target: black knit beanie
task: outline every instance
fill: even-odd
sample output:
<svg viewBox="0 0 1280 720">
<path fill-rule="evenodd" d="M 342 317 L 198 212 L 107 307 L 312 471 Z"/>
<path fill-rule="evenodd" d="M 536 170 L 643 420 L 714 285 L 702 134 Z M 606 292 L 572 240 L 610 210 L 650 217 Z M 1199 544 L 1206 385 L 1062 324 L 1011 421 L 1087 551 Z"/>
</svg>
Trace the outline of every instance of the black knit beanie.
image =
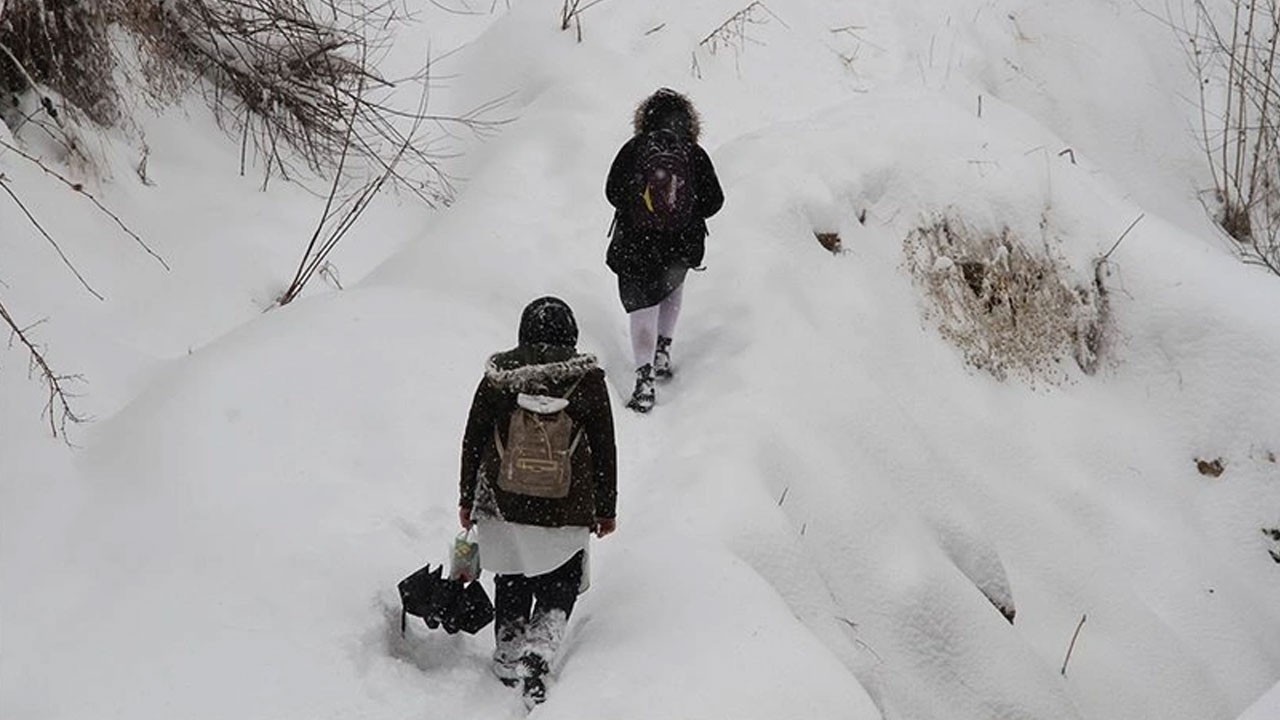
<svg viewBox="0 0 1280 720">
<path fill-rule="evenodd" d="M 518 337 L 519 345 L 524 346 L 540 344 L 567 346 L 577 346 L 578 330 L 571 308 L 562 300 L 552 296 L 545 296 L 531 302 L 523 311 L 521 318 Z"/>
</svg>

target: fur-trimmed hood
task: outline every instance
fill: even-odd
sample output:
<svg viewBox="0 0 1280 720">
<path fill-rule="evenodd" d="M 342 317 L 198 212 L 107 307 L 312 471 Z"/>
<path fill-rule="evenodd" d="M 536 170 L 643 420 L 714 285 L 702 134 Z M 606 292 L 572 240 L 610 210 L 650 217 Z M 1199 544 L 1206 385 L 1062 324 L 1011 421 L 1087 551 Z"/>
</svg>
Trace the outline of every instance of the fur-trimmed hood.
<svg viewBox="0 0 1280 720">
<path fill-rule="evenodd" d="M 536 345 L 531 346 L 519 346 L 511 350 L 494 354 L 486 362 L 485 375 L 491 384 L 504 391 L 546 394 L 556 386 L 562 386 L 580 378 L 599 366 L 595 355 L 576 352 L 572 347 Z"/>
<path fill-rule="evenodd" d="M 634 135 L 639 135 L 658 129 L 670 129 L 697 142 L 700 134 L 700 117 L 690 100 L 684 95 L 669 88 L 660 88 L 640 103 L 634 112 L 633 121 Z"/>
</svg>

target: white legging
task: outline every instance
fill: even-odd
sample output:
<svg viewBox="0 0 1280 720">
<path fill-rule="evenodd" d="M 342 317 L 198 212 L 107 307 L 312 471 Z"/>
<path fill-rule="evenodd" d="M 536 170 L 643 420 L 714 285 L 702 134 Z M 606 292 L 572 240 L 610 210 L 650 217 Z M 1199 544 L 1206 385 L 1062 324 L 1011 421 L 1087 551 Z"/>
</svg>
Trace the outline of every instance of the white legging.
<svg viewBox="0 0 1280 720">
<path fill-rule="evenodd" d="M 629 313 L 631 339 L 636 368 L 653 362 L 659 336 L 671 338 L 681 309 L 683 285 L 680 285 L 665 298 L 657 304 Z"/>
</svg>

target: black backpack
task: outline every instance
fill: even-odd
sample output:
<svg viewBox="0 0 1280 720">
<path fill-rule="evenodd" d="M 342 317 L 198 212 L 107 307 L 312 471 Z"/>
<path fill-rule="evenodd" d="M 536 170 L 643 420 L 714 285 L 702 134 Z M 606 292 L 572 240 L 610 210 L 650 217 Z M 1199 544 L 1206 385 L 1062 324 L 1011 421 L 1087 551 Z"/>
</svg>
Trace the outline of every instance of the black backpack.
<svg viewBox="0 0 1280 720">
<path fill-rule="evenodd" d="M 625 210 L 636 227 L 647 231 L 672 232 L 683 230 L 694 220 L 696 203 L 691 142 L 671 130 L 661 129 L 645 134 L 640 138 L 632 180 L 629 186 L 632 195 Z"/>
</svg>

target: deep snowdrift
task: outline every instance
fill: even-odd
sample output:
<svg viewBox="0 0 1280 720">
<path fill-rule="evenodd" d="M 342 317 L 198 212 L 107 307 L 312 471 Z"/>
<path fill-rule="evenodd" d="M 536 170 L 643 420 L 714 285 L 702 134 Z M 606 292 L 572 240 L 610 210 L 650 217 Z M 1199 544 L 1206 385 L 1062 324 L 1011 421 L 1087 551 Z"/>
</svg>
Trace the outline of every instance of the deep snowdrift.
<svg viewBox="0 0 1280 720">
<path fill-rule="evenodd" d="M 486 674 L 490 638 L 399 637 L 393 583 L 416 566 L 439 558 L 455 528 L 457 442 L 485 354 L 513 343 L 520 307 L 550 291 L 576 308 L 584 349 L 599 353 L 616 391 L 620 457 L 620 532 L 593 547 L 593 588 L 581 599 L 557 681 L 538 717 L 1073 718 L 1234 718 L 1280 678 L 1280 572 L 1259 529 L 1280 525 L 1280 374 L 1280 283 L 1230 258 L 1194 201 L 1200 170 L 1178 47 L 1164 28 L 1132 7 L 1105 2 L 788 2 L 746 29 L 752 42 L 711 52 L 697 43 L 745 3 L 604 3 L 583 14 L 583 43 L 555 27 L 559 2 L 526 0 L 496 13 L 459 16 L 425 6 L 422 25 L 401 36 L 390 62 L 419 61 L 425 48 L 463 47 L 443 62 L 459 78 L 434 96 L 443 111 L 514 93 L 506 110 L 517 119 L 493 140 L 471 143 L 456 169 L 469 179 L 454 206 L 434 214 L 388 197 L 335 258 L 350 288 L 260 314 L 282 285 L 319 205 L 296 187 L 226 177 L 235 153 L 197 107 L 145 123 L 155 188 L 134 181 L 127 143 L 107 144 L 103 193 L 175 267 L 167 275 L 54 188 L 29 194 L 109 300 L 89 301 L 15 213 L 3 210 L 4 299 L 26 316 L 50 315 L 41 337 L 93 381 L 83 402 L 99 419 L 75 431 L 76 452 L 40 435 L 41 388 L 22 377 L 18 349 L 4 352 L 0 444 L 0 708 L 19 718 L 521 717 L 520 702 Z M 700 108 L 728 202 L 711 224 L 707 272 L 691 276 L 675 351 L 678 373 L 647 418 L 619 409 L 630 384 L 624 319 L 602 257 L 609 218 L 602 179 L 637 99 L 661 84 L 687 89 Z M 1058 384 L 999 381 L 971 368 L 933 329 L 904 259 L 903 238 L 943 212 L 1047 251 L 1079 279 L 1139 213 L 1147 213 L 1112 256 L 1105 279 L 1113 323 L 1102 371 L 1089 377 L 1065 361 Z M 54 187 L 6 157 L 3 172 L 32 188 Z M 815 242 L 814 231 L 839 232 L 846 252 L 832 256 Z M 1195 459 L 1223 458 L 1220 478 L 1198 474 Z M 1060 673 L 1068 641 L 1086 613 L 1065 679 Z M 992 601 L 1017 609 L 1011 626 Z"/>
</svg>

